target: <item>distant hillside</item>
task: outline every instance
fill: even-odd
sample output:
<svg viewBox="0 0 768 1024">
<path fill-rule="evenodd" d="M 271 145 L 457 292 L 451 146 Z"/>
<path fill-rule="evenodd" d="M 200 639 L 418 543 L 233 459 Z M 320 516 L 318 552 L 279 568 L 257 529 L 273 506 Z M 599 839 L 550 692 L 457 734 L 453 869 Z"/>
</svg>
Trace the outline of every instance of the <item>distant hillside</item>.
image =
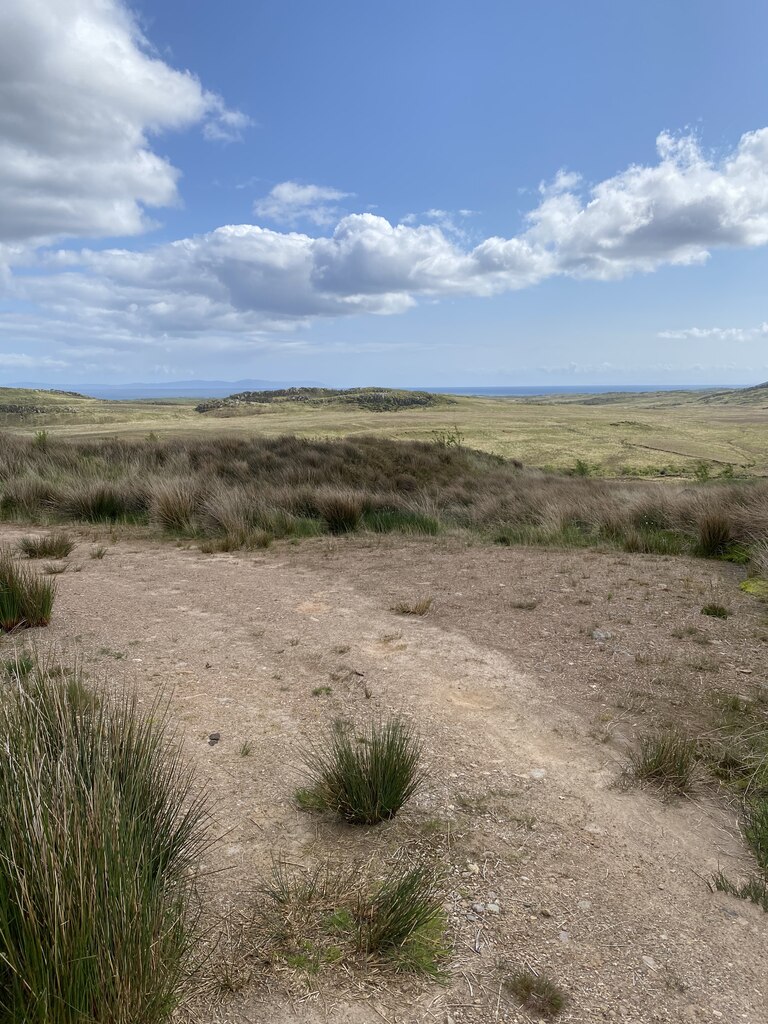
<svg viewBox="0 0 768 1024">
<path fill-rule="evenodd" d="M 699 401 L 709 404 L 749 406 L 768 408 L 768 381 L 757 385 L 744 388 L 732 389 L 715 392 L 700 397 Z"/>
<path fill-rule="evenodd" d="M 239 392 L 222 399 L 213 399 L 197 404 L 196 411 L 202 414 L 231 411 L 241 411 L 250 406 L 282 405 L 298 403 L 313 407 L 350 406 L 375 412 L 394 412 L 404 409 L 420 407 L 428 408 L 456 404 L 455 400 L 429 392 L 367 387 L 363 388 L 339 389 L 316 387 L 292 387 L 283 389 Z"/>
<path fill-rule="evenodd" d="M 6 388 L 0 388 L 0 424 L 16 424 L 34 420 L 38 417 L 65 416 L 78 412 L 81 406 L 92 401 L 85 396 L 76 392 L 55 390 Z"/>
</svg>

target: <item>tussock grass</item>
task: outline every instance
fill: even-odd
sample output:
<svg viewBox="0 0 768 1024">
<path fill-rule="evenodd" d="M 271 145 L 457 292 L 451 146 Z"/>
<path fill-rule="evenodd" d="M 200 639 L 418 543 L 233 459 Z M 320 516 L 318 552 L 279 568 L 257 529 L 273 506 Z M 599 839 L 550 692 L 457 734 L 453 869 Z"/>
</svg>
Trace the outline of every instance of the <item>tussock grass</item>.
<svg viewBox="0 0 768 1024">
<path fill-rule="evenodd" d="M 417 616 L 424 616 L 429 612 L 433 604 L 433 599 L 430 597 L 426 597 L 413 601 L 399 601 L 390 609 L 397 614 Z"/>
<path fill-rule="evenodd" d="M 46 626 L 50 622 L 56 591 L 54 581 L 42 578 L 29 567 L 16 562 L 10 550 L 0 548 L 0 629 L 6 631 L 22 628 Z"/>
<path fill-rule="evenodd" d="M 436 973 L 438 960 L 444 955 L 444 919 L 443 898 L 440 876 L 430 864 L 423 862 L 412 865 L 395 864 L 375 893 L 358 903 L 357 915 L 360 923 L 360 945 L 367 955 L 375 954 L 396 959 L 401 968 L 409 968 L 429 973 Z"/>
<path fill-rule="evenodd" d="M 681 794 L 689 791 L 695 774 L 697 751 L 697 743 L 674 729 L 647 734 L 640 738 L 638 748 L 630 755 L 629 773 L 637 780 L 652 783 L 670 792 Z"/>
<path fill-rule="evenodd" d="M 209 437 L 204 439 L 71 441 L 49 437 L 43 447 L 10 434 L 0 438 L 0 516 L 9 519 L 139 523 L 152 524 L 174 536 L 191 537 L 232 550 L 239 545 L 250 546 L 260 530 L 274 538 L 315 536 L 319 533 L 344 534 L 361 529 L 419 535 L 454 529 L 470 530 L 503 544 L 537 544 L 570 548 L 603 547 L 665 555 L 689 552 L 717 558 L 758 559 L 768 538 L 768 484 L 759 480 L 700 483 L 635 479 L 613 480 L 523 468 L 515 458 L 508 460 L 455 443 L 399 441 L 367 436 L 336 440 L 302 439 L 294 437 Z"/>
<path fill-rule="evenodd" d="M 308 791 L 318 805 L 337 813 L 349 823 L 371 825 L 392 818 L 414 794 L 422 783 L 423 773 L 420 767 L 422 743 L 413 727 L 402 718 L 393 717 L 386 720 L 372 723 L 359 733 L 347 724 L 339 722 L 313 746 L 304 751 L 304 766 L 310 782 Z M 305 805 L 310 801 L 305 797 Z"/>
<path fill-rule="evenodd" d="M 721 604 L 712 602 L 705 605 L 701 608 L 701 614 L 722 619 L 727 619 L 731 613 L 729 609 Z"/>
<path fill-rule="evenodd" d="M 526 1010 L 539 1016 L 553 1017 L 561 1013 L 568 1003 L 566 993 L 552 980 L 543 974 L 537 974 L 527 968 L 515 971 L 504 979 L 504 986 Z"/>
<path fill-rule="evenodd" d="M 38 537 L 25 537 L 20 540 L 18 545 L 19 551 L 30 559 L 40 559 L 45 558 L 62 559 L 67 557 L 74 548 L 74 543 L 65 533 L 53 533 Z"/>
<path fill-rule="evenodd" d="M 441 874 L 426 861 L 412 861 L 400 853 L 382 879 L 377 879 L 371 864 L 353 864 L 345 868 L 325 863 L 310 869 L 292 866 L 283 859 L 274 861 L 271 874 L 258 885 L 252 942 L 268 948 L 272 956 L 295 970 L 314 975 L 328 967 L 347 969 L 368 966 L 437 975 L 446 956 L 444 898 Z"/>
<path fill-rule="evenodd" d="M 159 707 L 144 717 L 133 698 L 111 698 L 104 690 L 89 690 L 77 674 L 38 663 L 23 674 L 17 672 L 0 705 L 0 724 L 7 756 L 0 758 L 0 862 L 3 866 L 0 890 L 0 1018 L 10 1024 L 77 1024 L 90 1020 L 113 1024 L 158 1024 L 169 1021 L 188 983 L 194 935 L 193 868 L 207 840 L 205 805 L 192 791 L 192 780 L 177 748 L 166 737 Z"/>
<path fill-rule="evenodd" d="M 697 524 L 697 553 L 706 557 L 716 557 L 724 555 L 734 541 L 732 522 L 723 510 L 703 513 Z"/>
</svg>

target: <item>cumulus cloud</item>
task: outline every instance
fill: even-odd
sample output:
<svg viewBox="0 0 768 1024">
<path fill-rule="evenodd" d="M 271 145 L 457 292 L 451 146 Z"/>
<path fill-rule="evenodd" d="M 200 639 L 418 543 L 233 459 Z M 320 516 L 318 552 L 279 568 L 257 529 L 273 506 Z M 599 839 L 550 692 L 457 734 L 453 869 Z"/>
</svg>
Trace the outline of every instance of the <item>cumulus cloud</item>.
<svg viewBox="0 0 768 1024">
<path fill-rule="evenodd" d="M 332 224 L 340 215 L 339 200 L 352 197 L 353 193 L 344 192 L 334 188 L 312 184 L 302 184 L 292 181 L 285 181 L 274 186 L 268 195 L 254 202 L 253 211 L 255 215 L 285 226 L 293 226 L 303 221 L 322 227 Z"/>
<path fill-rule="evenodd" d="M 683 329 L 662 331 L 658 333 L 658 338 L 684 340 L 690 339 L 699 340 L 737 341 L 744 342 L 768 338 L 768 322 L 764 322 L 759 325 L 749 328 L 731 327 L 727 328 L 715 327 L 704 328 L 694 327 Z"/>
<path fill-rule="evenodd" d="M 142 343 L 177 337 L 262 339 L 265 332 L 286 331 L 315 319 L 363 313 L 388 314 L 403 312 L 419 300 L 455 296 L 487 296 L 532 286 L 555 275 L 610 280 L 668 265 L 699 264 L 716 248 L 760 246 L 768 243 L 768 128 L 745 134 L 733 151 L 717 159 L 705 153 L 695 137 L 658 136 L 658 160 L 650 166 L 634 166 L 589 187 L 572 172 L 559 171 L 552 183 L 541 188 L 538 205 L 526 215 L 521 231 L 512 237 L 489 237 L 473 246 L 447 227 L 446 212 L 438 209 L 396 225 L 371 212 L 343 215 L 330 235 L 275 230 L 255 224 L 228 225 L 201 235 L 135 252 L 128 249 L 43 251 L 26 273 L 4 283 L 15 299 L 87 338 L 101 336 Z M 321 227 L 333 207 L 348 195 L 333 189 L 285 181 L 257 203 L 261 216 L 291 222 L 300 218 Z"/>
<path fill-rule="evenodd" d="M 244 114 L 228 110 L 218 96 L 204 90 L 192 73 L 175 70 L 150 52 L 149 46 L 121 0 L 4 0 L 0 7 L 0 241 L 41 240 L 64 236 L 84 237 L 134 235 L 148 227 L 144 207 L 160 207 L 175 203 L 178 171 L 150 147 L 152 134 L 202 123 L 207 137 L 233 140 L 248 122 Z"/>
</svg>

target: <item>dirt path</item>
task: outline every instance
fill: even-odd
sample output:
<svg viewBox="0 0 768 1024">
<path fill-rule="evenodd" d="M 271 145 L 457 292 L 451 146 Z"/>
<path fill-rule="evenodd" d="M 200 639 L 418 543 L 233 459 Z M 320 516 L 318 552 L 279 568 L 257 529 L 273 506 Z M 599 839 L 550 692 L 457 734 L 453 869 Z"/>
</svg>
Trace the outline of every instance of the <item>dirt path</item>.
<svg viewBox="0 0 768 1024">
<path fill-rule="evenodd" d="M 91 672 L 126 678 L 147 701 L 172 687 L 172 713 L 211 793 L 221 840 L 211 855 L 209 911 L 213 921 L 224 904 L 240 907 L 275 852 L 306 863 L 328 855 L 345 860 L 407 844 L 431 843 L 450 867 L 450 912 L 455 954 L 449 983 L 320 977 L 310 993 L 279 975 L 199 1012 L 205 1021 L 454 1022 L 533 1021 L 500 986 L 505 972 L 525 964 L 547 972 L 572 996 L 562 1022 L 768 1022 L 767 917 L 753 905 L 709 892 L 704 880 L 720 863 L 737 874 L 749 865 L 732 814 L 704 790 L 678 805 L 664 804 L 654 793 L 616 787 L 622 748 L 650 704 L 674 715 L 680 691 L 664 684 L 672 675 L 682 687 L 736 687 L 766 674 L 760 605 L 737 592 L 732 568 L 693 560 L 467 547 L 455 541 L 406 542 L 383 538 L 277 546 L 262 554 L 216 555 L 127 539 L 110 546 L 104 559 L 90 559 L 88 542 L 80 542 L 60 583 L 54 623 L 39 639 L 81 649 Z M 411 807 L 386 827 L 364 833 L 297 810 L 291 796 L 298 782 L 296 748 L 341 714 L 359 721 L 391 709 L 413 717 L 425 737 L 430 782 Z M 738 612 L 725 622 L 699 622 L 702 597 L 717 592 Z M 432 595 L 435 609 L 423 618 L 393 614 L 394 600 Z M 694 617 L 708 636 L 705 671 L 701 647 L 671 634 Z"/>
</svg>

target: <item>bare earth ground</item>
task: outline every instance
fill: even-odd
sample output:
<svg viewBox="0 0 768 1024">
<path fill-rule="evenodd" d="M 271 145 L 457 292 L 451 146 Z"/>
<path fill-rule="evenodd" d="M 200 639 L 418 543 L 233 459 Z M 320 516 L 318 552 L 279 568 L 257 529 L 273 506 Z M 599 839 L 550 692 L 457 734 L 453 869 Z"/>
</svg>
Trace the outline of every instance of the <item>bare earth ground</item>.
<svg viewBox="0 0 768 1024">
<path fill-rule="evenodd" d="M 191 1019 L 206 1022 L 481 1024 L 538 1020 L 518 1007 L 501 985 L 505 972 L 524 965 L 549 973 L 571 996 L 562 1022 L 768 1022 L 768 951 L 765 914 L 752 904 L 708 891 L 705 880 L 719 865 L 737 877 L 751 868 L 732 807 L 704 785 L 688 800 L 665 804 L 654 791 L 616 785 L 628 742 L 648 722 L 673 720 L 713 686 L 737 693 L 766 682 L 768 639 L 764 605 L 737 590 L 738 572 L 733 566 L 684 558 L 472 546 L 460 538 L 419 539 L 350 537 L 276 546 L 262 553 L 215 554 L 123 536 L 101 560 L 89 558 L 92 535 L 83 534 L 61 577 L 53 624 L 36 639 L 82 650 L 90 672 L 128 681 L 149 704 L 159 690 L 172 691 L 171 711 L 201 780 L 209 785 L 220 840 L 207 860 L 206 915 L 214 932 L 226 907 L 244 911 L 257 878 L 269 870 L 270 856 L 282 852 L 294 863 L 312 864 L 328 856 L 347 862 L 407 845 L 435 850 L 447 865 L 453 957 L 447 982 L 326 972 L 306 982 L 294 972 L 262 969 L 242 991 L 194 1008 Z M 296 748 L 340 715 L 360 722 L 391 709 L 413 716 L 425 738 L 430 781 L 421 795 L 390 824 L 365 833 L 298 809 L 291 796 L 299 783 Z M 434 607 L 425 618 L 396 615 L 393 602 L 432 596 Z M 713 599 L 732 608 L 727 621 L 700 615 L 700 607 Z M 26 531 L 3 526 L 0 541 L 11 542 Z M 704 635 L 674 639 L 687 626 L 698 626 Z M 497 898 L 501 913 L 472 908 Z M 244 740 L 254 745 L 250 757 L 238 753 Z M 330 695 L 312 695 L 318 686 L 331 686 Z"/>
</svg>

